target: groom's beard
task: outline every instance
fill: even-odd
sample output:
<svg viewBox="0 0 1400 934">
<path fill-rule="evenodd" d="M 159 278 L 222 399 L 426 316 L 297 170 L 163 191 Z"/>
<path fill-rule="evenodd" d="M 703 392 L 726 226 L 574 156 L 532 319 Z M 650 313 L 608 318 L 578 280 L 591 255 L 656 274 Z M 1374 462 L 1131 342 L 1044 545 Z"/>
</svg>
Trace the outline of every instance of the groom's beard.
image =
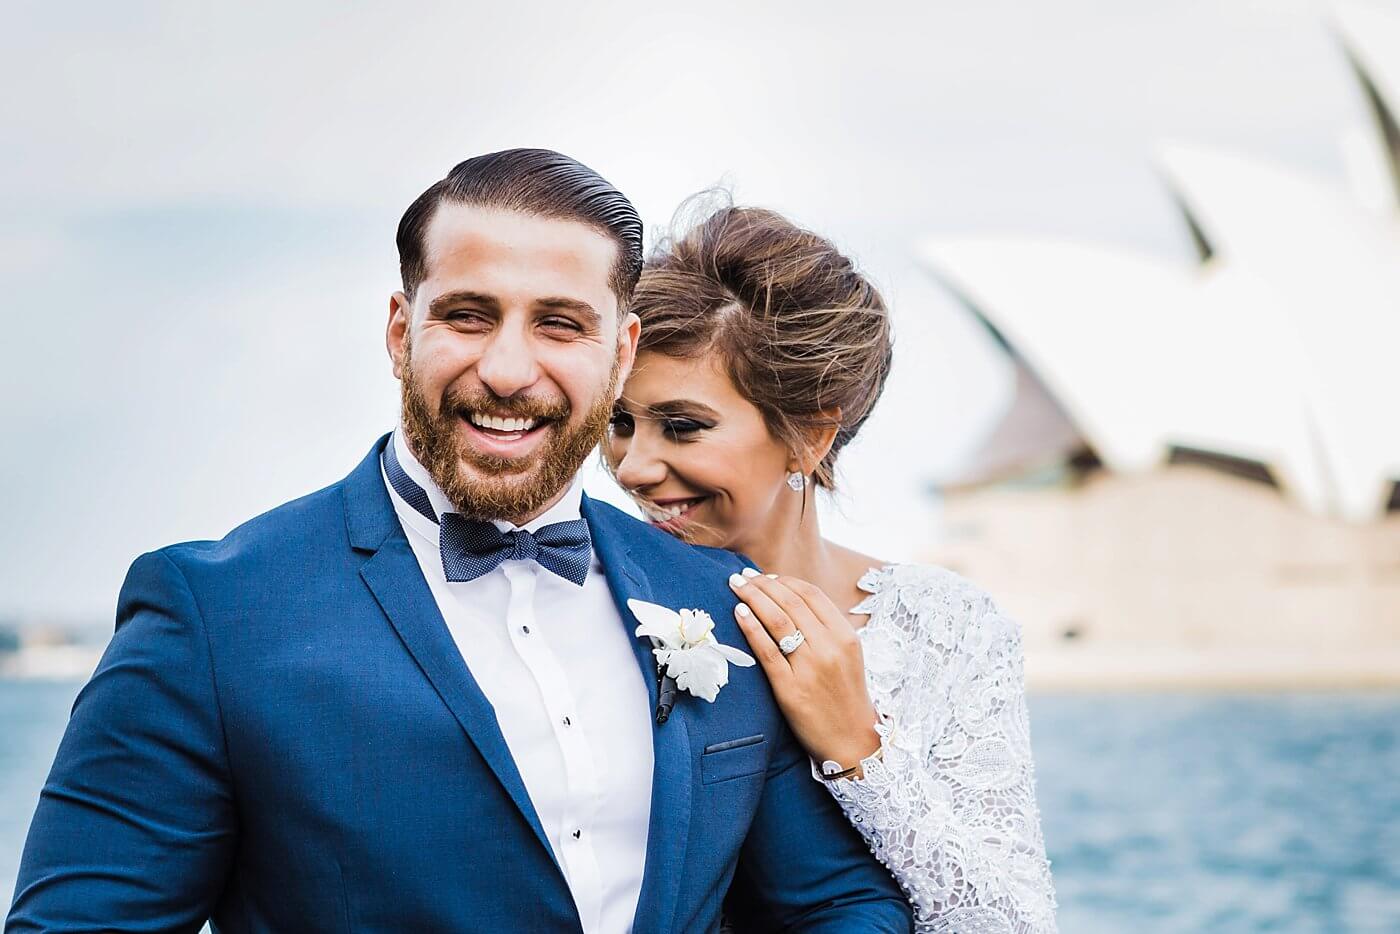
<svg viewBox="0 0 1400 934">
<path fill-rule="evenodd" d="M 474 519 L 511 521 L 533 515 L 570 483 L 593 448 L 601 441 L 610 420 L 621 360 L 615 361 L 608 383 L 578 427 L 568 428 L 572 409 L 567 400 L 550 401 L 516 397 L 502 398 L 488 392 L 447 392 L 436 414 L 424 394 L 412 366 L 410 345 L 404 348 L 402 388 L 402 423 L 409 447 L 457 512 Z M 542 430 L 550 433 L 537 450 L 522 458 L 504 458 L 475 451 L 461 437 L 467 412 L 484 410 L 511 417 L 534 418 L 549 422 Z"/>
</svg>

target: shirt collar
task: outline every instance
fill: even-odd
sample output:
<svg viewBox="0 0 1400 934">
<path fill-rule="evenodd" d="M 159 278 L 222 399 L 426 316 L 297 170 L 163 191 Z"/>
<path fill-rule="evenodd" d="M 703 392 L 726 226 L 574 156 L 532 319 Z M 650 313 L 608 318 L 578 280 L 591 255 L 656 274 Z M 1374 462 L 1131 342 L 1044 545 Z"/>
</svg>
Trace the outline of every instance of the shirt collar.
<svg viewBox="0 0 1400 934">
<path fill-rule="evenodd" d="M 413 454 L 405 440 L 401 426 L 393 432 L 391 441 L 395 446 L 395 453 L 402 468 L 412 481 L 424 489 L 437 516 L 457 511 Z M 506 532 L 522 528 L 532 533 L 546 525 L 581 518 L 582 482 L 576 474 L 561 498 L 543 513 L 520 527 L 504 520 L 491 520 L 500 531 Z"/>
</svg>

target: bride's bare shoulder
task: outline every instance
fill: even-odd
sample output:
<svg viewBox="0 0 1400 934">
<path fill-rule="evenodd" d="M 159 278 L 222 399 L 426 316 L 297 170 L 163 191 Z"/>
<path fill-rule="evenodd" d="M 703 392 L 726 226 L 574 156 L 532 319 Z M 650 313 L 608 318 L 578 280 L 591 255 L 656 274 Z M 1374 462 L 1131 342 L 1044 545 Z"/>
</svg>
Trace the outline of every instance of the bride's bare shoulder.
<svg viewBox="0 0 1400 934">
<path fill-rule="evenodd" d="M 845 582 L 841 605 L 851 607 L 861 602 L 868 594 L 865 585 L 871 572 L 886 566 L 885 562 L 863 553 L 834 543 L 828 544 L 836 558 L 840 569 L 840 579 Z"/>
<path fill-rule="evenodd" d="M 830 548 L 840 564 L 844 576 L 848 577 L 853 583 L 857 581 L 870 570 L 886 566 L 888 563 L 872 556 L 835 543 L 829 543 Z"/>
</svg>

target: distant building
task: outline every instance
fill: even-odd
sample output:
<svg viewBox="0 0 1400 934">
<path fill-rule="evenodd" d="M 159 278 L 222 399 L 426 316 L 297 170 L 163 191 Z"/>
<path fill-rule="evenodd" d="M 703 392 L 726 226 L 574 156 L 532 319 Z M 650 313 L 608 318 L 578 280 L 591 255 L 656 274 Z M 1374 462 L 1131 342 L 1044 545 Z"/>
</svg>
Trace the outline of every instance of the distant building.
<svg viewBox="0 0 1400 934">
<path fill-rule="evenodd" d="M 1097 469 L 1059 483 L 996 486 L 950 493 L 945 504 L 946 541 L 928 556 L 978 581 L 1024 627 L 1029 682 L 1040 689 L 1192 687 L 1314 688 L 1400 685 L 1400 513 L 1366 525 L 1317 516 L 1292 506 L 1268 485 L 1200 465 L 1179 463 L 1128 475 Z"/>
<path fill-rule="evenodd" d="M 1372 118 L 1371 133 L 1348 139 L 1349 190 L 1268 163 L 1177 144 L 1162 149 L 1163 171 L 1197 251 L 1197 264 L 1186 267 L 1108 247 L 1014 238 L 936 240 L 922 250 L 928 268 L 992 334 L 1012 361 L 1017 385 L 1012 404 L 961 473 L 944 479 L 947 525 L 953 534 L 937 555 L 1000 595 L 1026 626 L 1031 680 L 1044 686 L 1207 684 L 1257 685 L 1400 684 L 1400 424 L 1393 411 L 1400 389 L 1400 189 L 1400 17 L 1349 4 L 1337 9 L 1336 31 Z"/>
<path fill-rule="evenodd" d="M 93 641 L 97 632 L 89 628 L 42 622 L 0 624 L 0 678 L 29 678 L 59 680 L 82 680 L 92 673 L 105 646 L 105 641 Z"/>
</svg>

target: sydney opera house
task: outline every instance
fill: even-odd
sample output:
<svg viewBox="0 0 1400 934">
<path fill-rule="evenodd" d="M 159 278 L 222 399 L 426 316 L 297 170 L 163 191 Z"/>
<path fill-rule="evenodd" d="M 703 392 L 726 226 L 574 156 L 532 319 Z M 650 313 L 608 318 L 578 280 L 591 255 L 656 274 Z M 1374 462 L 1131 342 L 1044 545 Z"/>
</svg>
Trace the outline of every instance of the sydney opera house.
<svg viewBox="0 0 1400 934">
<path fill-rule="evenodd" d="M 924 264 L 1002 346 L 1016 373 L 1015 399 L 963 473 L 943 483 L 948 540 L 935 556 L 993 590 L 1025 626 L 1029 680 L 1037 687 L 1256 687 L 1264 689 L 1400 684 L 1400 139 L 1400 15 L 1349 4 L 1335 9 L 1332 28 L 1370 122 L 1342 141 L 1346 179 L 1320 178 L 1263 160 L 1186 144 L 1163 144 L 1157 162 L 1198 258 L 1181 264 L 1106 246 L 1013 238 L 936 239 L 922 245 Z"/>
</svg>

